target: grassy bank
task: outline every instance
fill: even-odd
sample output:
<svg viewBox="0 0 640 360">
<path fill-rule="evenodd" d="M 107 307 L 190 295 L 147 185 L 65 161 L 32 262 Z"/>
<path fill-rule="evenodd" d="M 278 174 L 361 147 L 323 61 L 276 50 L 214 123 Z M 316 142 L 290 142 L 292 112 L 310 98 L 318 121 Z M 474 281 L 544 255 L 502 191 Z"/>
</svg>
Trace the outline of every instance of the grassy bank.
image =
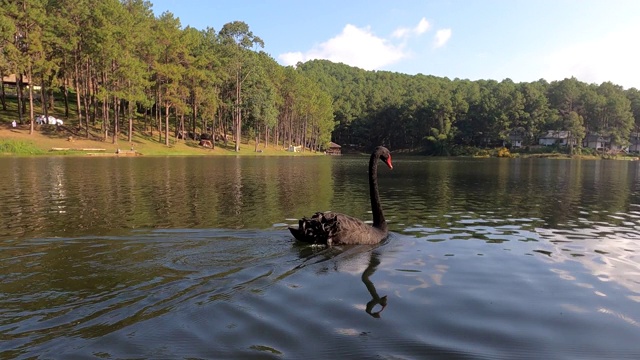
<svg viewBox="0 0 640 360">
<path fill-rule="evenodd" d="M 283 156 L 305 156 L 322 154 L 308 151 L 301 153 L 293 153 L 285 151 L 281 146 L 272 146 L 266 147 L 261 143 L 258 148 L 259 152 L 255 152 L 255 142 L 241 143 L 240 152 L 235 152 L 233 143 L 229 142 L 226 148 L 223 143 L 216 143 L 216 149 L 201 147 L 196 141 L 190 140 L 185 141 L 170 139 L 170 147 L 158 142 L 157 136 L 152 137 L 136 134 L 130 143 L 125 136 L 120 136 L 116 145 L 112 143 L 111 138 L 107 141 L 100 140 L 95 134 L 88 139 L 74 135 L 63 126 L 58 128 L 53 125 L 47 125 L 37 126 L 33 134 L 29 134 L 29 126 L 25 125 L 12 128 L 10 124 L 0 124 L 0 155 L 8 156 L 65 155 L 87 156 L 92 155 L 114 155 L 120 149 L 122 155 L 134 152 L 145 156 L 197 156 L 218 155 Z"/>
<path fill-rule="evenodd" d="M 13 128 L 11 122 L 18 119 L 17 99 L 13 96 L 9 95 L 6 100 L 7 110 L 0 110 L 0 156 L 69 155 L 85 156 L 91 153 L 115 156 L 118 149 L 125 154 L 133 152 L 147 156 L 176 156 L 237 155 L 266 156 L 305 156 L 321 154 L 308 151 L 301 153 L 293 153 L 285 151 L 281 146 L 272 146 L 266 147 L 261 143 L 258 148 L 259 152 L 255 152 L 255 144 L 253 140 L 245 140 L 241 143 L 239 152 L 235 152 L 234 143 L 229 141 L 226 147 L 223 143 L 217 142 L 215 150 L 199 146 L 198 142 L 191 140 L 183 141 L 170 137 L 170 146 L 164 145 L 164 137 L 160 143 L 157 131 L 152 138 L 149 133 L 137 128 L 141 123 L 140 119 L 136 120 L 132 142 L 128 141 L 126 135 L 120 135 L 116 144 L 112 143 L 111 137 L 106 141 L 102 140 L 103 136 L 99 128 L 91 129 L 88 139 L 84 137 L 84 129 L 78 135 L 73 130 L 78 121 L 64 119 L 63 101 L 58 97 L 54 107 L 49 114 L 64 120 L 64 125 L 59 127 L 52 125 L 35 125 L 35 130 L 33 134 L 29 134 L 29 124 L 23 124 Z M 75 103 L 71 102 L 70 107 L 70 113 L 75 114 Z M 39 108 L 34 111 L 37 116 L 42 113 Z M 85 151 L 81 149 L 101 149 L 98 151 Z M 51 151 L 55 148 L 69 150 Z"/>
</svg>

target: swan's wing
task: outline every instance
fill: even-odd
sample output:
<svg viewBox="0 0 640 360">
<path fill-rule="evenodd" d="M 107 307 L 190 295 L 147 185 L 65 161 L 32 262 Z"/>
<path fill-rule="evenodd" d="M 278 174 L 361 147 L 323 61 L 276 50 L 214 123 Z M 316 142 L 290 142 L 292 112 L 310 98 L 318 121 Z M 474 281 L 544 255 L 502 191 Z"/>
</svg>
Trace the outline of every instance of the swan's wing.
<svg viewBox="0 0 640 360">
<path fill-rule="evenodd" d="M 336 223 L 336 232 L 332 239 L 334 244 L 374 244 L 379 242 L 386 236 L 386 232 L 383 231 L 363 222 L 362 220 L 348 215 L 337 213 L 333 213 Z"/>
<path fill-rule="evenodd" d="M 334 237 L 337 230 L 336 226 L 337 224 L 335 213 L 326 213 L 318 212 L 310 218 L 305 217 L 300 220 L 297 228 L 293 227 L 289 227 L 290 231 L 295 238 L 300 241 L 315 244 L 323 244 L 332 245 L 332 238 Z"/>
<path fill-rule="evenodd" d="M 345 214 L 332 212 L 318 212 L 310 218 L 304 218 L 300 220 L 298 228 L 288 227 L 295 238 L 300 241 L 315 244 L 337 245 L 344 244 L 374 244 L 379 242 L 386 236 L 386 232 L 379 229 L 375 228 L 359 219 Z"/>
</svg>

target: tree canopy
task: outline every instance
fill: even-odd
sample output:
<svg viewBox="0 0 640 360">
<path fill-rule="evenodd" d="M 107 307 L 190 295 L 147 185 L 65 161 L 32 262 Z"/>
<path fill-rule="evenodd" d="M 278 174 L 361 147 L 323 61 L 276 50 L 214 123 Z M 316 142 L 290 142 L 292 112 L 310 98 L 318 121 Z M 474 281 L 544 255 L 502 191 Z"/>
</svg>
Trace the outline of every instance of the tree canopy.
<svg viewBox="0 0 640 360">
<path fill-rule="evenodd" d="M 204 133 L 212 139 L 227 139 L 226 133 L 233 133 L 237 151 L 243 136 L 263 133 L 265 141 L 280 142 L 320 149 L 329 143 L 334 126 L 331 96 L 292 69 L 285 69 L 267 54 L 258 50 L 264 46 L 263 40 L 251 31 L 247 23 L 236 21 L 223 25 L 218 33 L 212 27 L 200 31 L 190 27 L 183 28 L 179 19 L 169 12 L 154 17 L 150 2 L 141 0 L 105 0 L 92 3 L 85 0 L 18 0 L 2 2 L 0 9 L 0 71 L 3 76 L 13 74 L 41 88 L 40 93 L 18 94 L 21 111 L 29 108 L 30 114 L 20 111 L 20 123 L 34 122 L 34 111 L 46 114 L 53 108 L 54 94 L 64 94 L 65 114 L 89 135 L 89 128 L 99 128 L 105 140 L 116 142 L 123 131 L 127 133 L 129 142 L 134 131 L 157 134 L 158 141 L 170 146 L 170 139 L 182 139 Z M 76 102 L 76 114 L 69 113 L 70 102 Z M 35 109 L 34 99 L 40 99 L 41 109 Z M 287 76 L 292 70 L 297 76 Z"/>
<path fill-rule="evenodd" d="M 335 119 L 337 123 L 333 135 L 337 142 L 362 146 L 374 146 L 380 142 L 396 149 L 424 147 L 433 154 L 448 153 L 457 146 L 490 146 L 508 141 L 510 134 L 520 134 L 525 145 L 535 145 L 538 137 L 549 130 L 569 130 L 578 144 L 588 132 L 610 137 L 617 145 L 627 145 L 631 132 L 640 130 L 640 92 L 634 88 L 626 90 L 612 83 L 589 84 L 570 78 L 549 83 L 542 79 L 534 82 L 516 83 L 509 79 L 503 81 L 451 79 L 419 74 L 414 76 L 384 71 L 368 71 L 324 60 L 314 60 L 297 65 L 303 74 L 312 79 L 333 97 Z"/>
<path fill-rule="evenodd" d="M 150 2 L 142 0 L 16 0 L 2 2 L 0 9 L 0 71 L 3 75 L 16 74 L 18 79 L 18 109 L 20 122 L 33 124 L 35 113 L 47 114 L 62 95 L 66 116 L 87 137 L 90 129 L 99 129 L 105 141 L 117 142 L 121 136 L 142 132 L 165 144 L 206 133 L 216 146 L 216 140 L 227 142 L 230 133 L 238 151 L 242 138 L 261 142 L 320 149 L 332 140 L 340 144 L 368 148 L 383 144 L 393 149 L 423 149 L 434 154 L 448 154 L 460 146 L 488 147 L 508 141 L 510 135 L 518 134 L 526 145 L 535 144 L 539 135 L 549 130 L 567 130 L 578 144 L 588 133 L 608 137 L 617 144 L 626 146 L 632 132 L 637 131 L 640 119 L 640 93 L 636 88 L 626 89 L 612 83 L 588 84 L 573 78 L 550 82 L 542 79 L 534 82 L 516 83 L 512 81 L 450 79 L 422 74 L 410 75 L 385 71 L 369 71 L 325 60 L 314 60 L 284 68 L 262 49 L 265 42 L 240 20 L 224 24 L 220 30 L 184 27 L 170 11 L 155 17 Z M 42 90 L 24 92 L 26 79 Z"/>
</svg>

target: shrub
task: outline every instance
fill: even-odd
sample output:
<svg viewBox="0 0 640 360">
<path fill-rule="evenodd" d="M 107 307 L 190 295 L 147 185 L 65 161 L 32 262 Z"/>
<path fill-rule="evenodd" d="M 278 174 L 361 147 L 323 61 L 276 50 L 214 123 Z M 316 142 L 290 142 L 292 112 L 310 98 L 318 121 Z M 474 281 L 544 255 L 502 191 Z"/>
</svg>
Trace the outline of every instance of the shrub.
<svg viewBox="0 0 640 360">
<path fill-rule="evenodd" d="M 504 157 L 508 158 L 512 157 L 512 156 L 508 148 L 504 147 L 500 148 L 499 148 L 497 152 L 497 157 Z"/>
</svg>

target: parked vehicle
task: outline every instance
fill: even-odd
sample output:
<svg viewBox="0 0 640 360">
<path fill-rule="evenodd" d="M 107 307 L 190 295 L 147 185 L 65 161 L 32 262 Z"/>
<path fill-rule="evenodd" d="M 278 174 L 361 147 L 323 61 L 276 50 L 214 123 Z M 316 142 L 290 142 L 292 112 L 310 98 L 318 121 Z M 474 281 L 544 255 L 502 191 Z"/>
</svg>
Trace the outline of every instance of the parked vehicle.
<svg viewBox="0 0 640 360">
<path fill-rule="evenodd" d="M 45 117 L 44 115 L 39 115 L 35 120 L 36 124 L 42 125 L 43 124 L 59 125 L 63 125 L 63 121 L 52 116 Z"/>
</svg>

